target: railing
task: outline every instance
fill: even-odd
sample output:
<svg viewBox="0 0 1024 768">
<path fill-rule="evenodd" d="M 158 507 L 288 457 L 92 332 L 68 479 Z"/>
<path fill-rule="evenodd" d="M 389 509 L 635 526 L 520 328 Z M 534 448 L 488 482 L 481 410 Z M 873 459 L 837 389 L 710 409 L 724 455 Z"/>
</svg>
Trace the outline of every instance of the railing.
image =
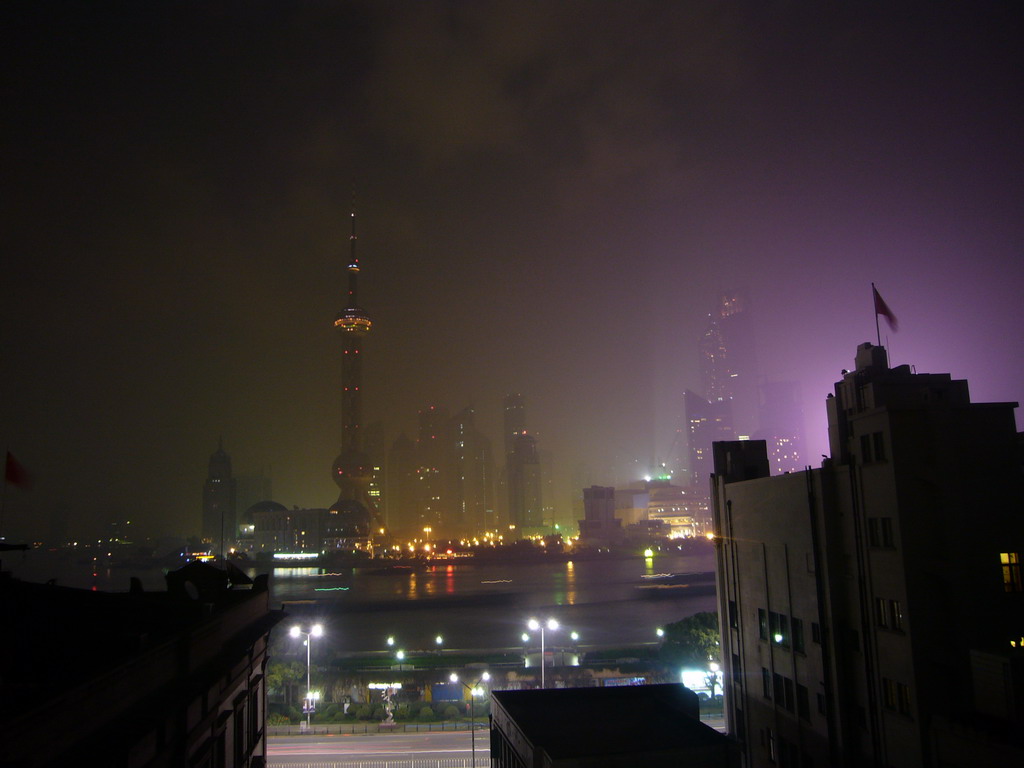
<svg viewBox="0 0 1024 768">
<path fill-rule="evenodd" d="M 351 723 L 331 723 L 313 724 L 308 728 L 303 725 L 267 725 L 267 737 L 284 736 L 341 734 L 412 733 L 439 731 L 470 731 L 470 723 L 465 721 L 455 721 L 453 722 L 418 723 L 395 723 L 387 725 L 379 722 Z M 486 730 L 488 726 L 487 722 L 481 720 L 473 724 L 475 730 Z"/>
<path fill-rule="evenodd" d="M 471 758 L 378 758 L 380 759 L 344 761 L 288 762 L 286 768 L 472 768 Z M 477 766 L 485 766 L 489 764 L 489 759 L 477 757 Z M 272 761 L 267 764 L 273 766 Z"/>
</svg>

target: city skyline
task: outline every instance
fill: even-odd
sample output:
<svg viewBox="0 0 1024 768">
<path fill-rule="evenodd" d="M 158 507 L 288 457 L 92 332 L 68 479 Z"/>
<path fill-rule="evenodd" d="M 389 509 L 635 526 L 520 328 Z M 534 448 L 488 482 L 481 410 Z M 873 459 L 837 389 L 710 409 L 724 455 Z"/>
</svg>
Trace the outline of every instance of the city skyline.
<svg viewBox="0 0 1024 768">
<path fill-rule="evenodd" d="M 129 515 L 144 534 L 198 531 L 207 460 L 220 435 L 238 476 L 265 471 L 280 502 L 317 509 L 338 497 L 327 473 L 339 449 L 338 341 L 331 327 L 343 281 L 352 188 L 356 187 L 362 252 L 373 264 L 359 290 L 375 324 L 366 344 L 364 423 L 383 422 L 388 437 L 416 433 L 416 414 L 429 406 L 475 410 L 478 429 L 499 448 L 503 397 L 518 392 L 529 402 L 531 429 L 568 476 L 584 464 L 594 484 L 613 485 L 641 477 L 672 446 L 687 389 L 703 395 L 697 345 L 717 293 L 738 288 L 749 296 L 761 375 L 799 384 L 811 465 L 827 450 L 821 403 L 857 343 L 875 340 L 871 282 L 900 319 L 900 331 L 882 335 L 893 361 L 970 380 L 977 401 L 1020 401 L 1024 393 L 1022 166 L 1020 8 L 985 2 L 963 6 L 901 3 L 881 8 L 724 8 L 717 4 L 370 4 L 313 7 L 265 6 L 240 15 L 202 4 L 101 10 L 84 3 L 5 6 L 6 206 L 2 214 L 10 265 L 0 296 L 2 440 L 35 479 L 31 490 L 8 488 L 1 533 L 42 537 L 54 508 L 70 517 L 68 531 Z"/>
</svg>

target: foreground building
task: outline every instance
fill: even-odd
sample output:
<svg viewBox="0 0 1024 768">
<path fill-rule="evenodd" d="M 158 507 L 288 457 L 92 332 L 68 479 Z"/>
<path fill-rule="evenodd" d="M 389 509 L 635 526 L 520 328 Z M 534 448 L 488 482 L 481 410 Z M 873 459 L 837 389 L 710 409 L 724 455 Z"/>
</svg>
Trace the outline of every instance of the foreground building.
<svg viewBox="0 0 1024 768">
<path fill-rule="evenodd" d="M 167 592 L 143 592 L 136 581 L 130 593 L 106 593 L 24 582 L 0 575 L 0 609 L 5 620 L 0 628 L 0 763 L 19 768 L 78 765 L 150 768 L 165 766 L 258 767 L 266 764 L 266 673 L 268 634 L 283 614 L 270 610 L 266 576 L 252 583 L 240 572 L 195 563 L 167 575 Z"/>
<path fill-rule="evenodd" d="M 736 745 L 732 740 L 700 721 L 698 696 L 680 684 L 504 691 L 494 691 L 491 695 L 491 726 L 490 757 L 493 768 L 664 768 L 679 766 L 691 768 L 732 768 L 739 765 Z"/>
<path fill-rule="evenodd" d="M 855 371 L 846 373 L 827 400 L 831 457 L 818 469 L 770 478 L 764 441 L 716 443 L 714 452 L 713 507 L 718 549 L 717 573 L 727 720 L 730 731 L 745 747 L 746 766 L 891 766 L 896 767 L 1022 764 L 1024 753 L 1019 735 L 1024 721 L 1024 587 L 1020 564 L 1024 546 L 1024 494 L 1012 403 L 972 404 L 966 383 L 945 375 L 915 374 L 906 366 L 889 369 L 884 348 L 863 343 L 857 350 Z"/>
</svg>

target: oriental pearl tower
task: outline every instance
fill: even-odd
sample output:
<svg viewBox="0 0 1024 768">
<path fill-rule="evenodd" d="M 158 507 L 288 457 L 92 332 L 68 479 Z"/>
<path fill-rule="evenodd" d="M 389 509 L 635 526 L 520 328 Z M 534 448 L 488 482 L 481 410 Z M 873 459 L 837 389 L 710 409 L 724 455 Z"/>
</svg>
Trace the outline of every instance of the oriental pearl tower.
<svg viewBox="0 0 1024 768">
<path fill-rule="evenodd" d="M 341 335 L 343 347 L 342 364 L 342 415 L 341 450 L 333 464 L 332 476 L 340 491 L 337 502 L 331 507 L 328 527 L 335 538 L 353 543 L 363 542 L 369 543 L 374 532 L 380 529 L 378 509 L 369 492 L 372 470 L 369 458 L 361 449 L 362 413 L 362 347 L 364 338 L 370 330 L 372 324 L 368 314 L 357 303 L 358 276 L 360 271 L 356 248 L 355 212 L 351 216 L 350 255 L 348 265 L 348 293 L 346 305 L 336 317 L 334 325 Z"/>
</svg>

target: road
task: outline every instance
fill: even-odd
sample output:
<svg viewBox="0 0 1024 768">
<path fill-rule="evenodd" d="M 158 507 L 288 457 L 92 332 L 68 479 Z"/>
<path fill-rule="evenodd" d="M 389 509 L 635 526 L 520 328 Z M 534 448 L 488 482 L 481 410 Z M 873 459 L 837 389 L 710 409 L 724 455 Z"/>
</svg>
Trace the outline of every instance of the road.
<svg viewBox="0 0 1024 768">
<path fill-rule="evenodd" d="M 268 765 L 283 768 L 470 768 L 472 764 L 471 737 L 469 731 L 445 732 L 276 737 L 268 740 Z M 478 731 L 476 735 L 476 765 L 480 768 L 489 766 L 488 731 Z"/>
</svg>

